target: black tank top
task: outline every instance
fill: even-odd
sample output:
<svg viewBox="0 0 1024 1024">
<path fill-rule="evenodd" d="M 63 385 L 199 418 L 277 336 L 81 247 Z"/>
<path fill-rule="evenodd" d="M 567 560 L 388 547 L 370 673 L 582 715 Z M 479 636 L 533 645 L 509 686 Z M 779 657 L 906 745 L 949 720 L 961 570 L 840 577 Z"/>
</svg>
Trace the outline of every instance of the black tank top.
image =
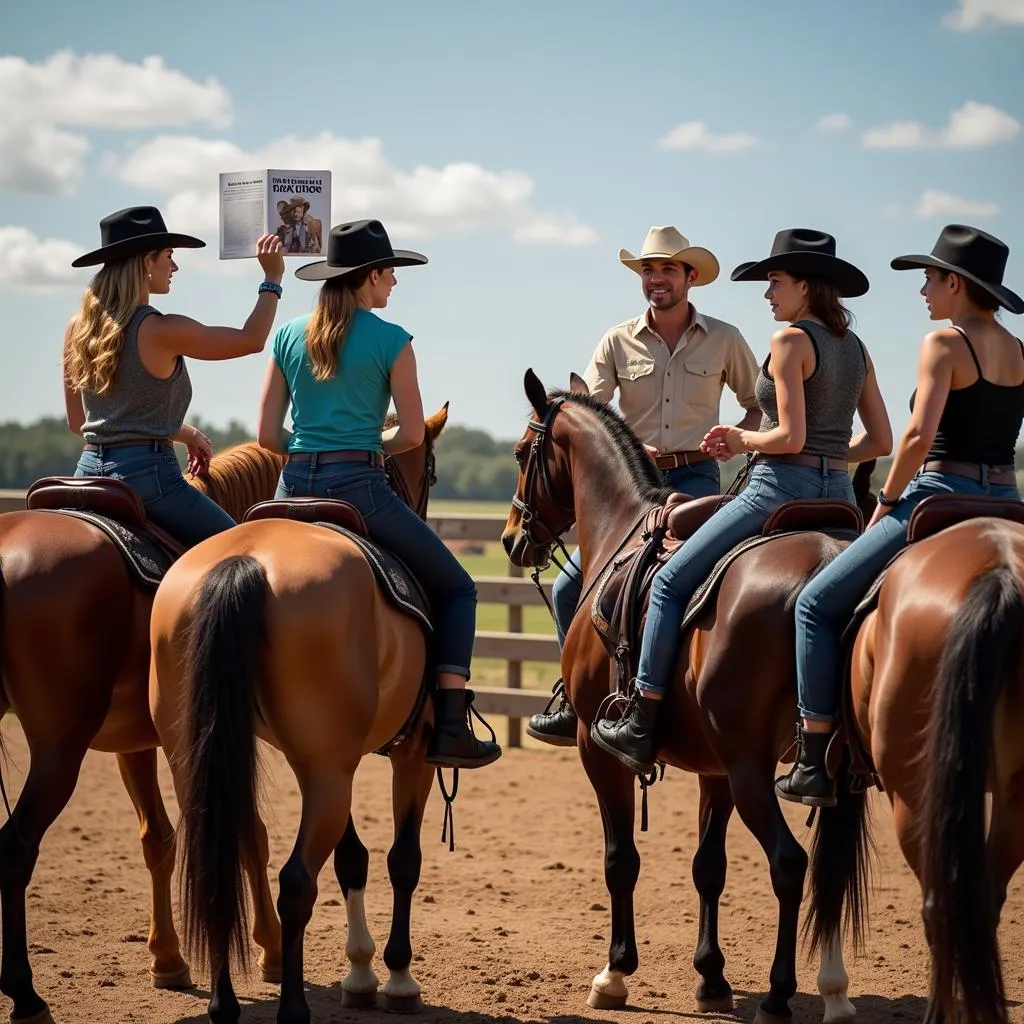
<svg viewBox="0 0 1024 1024">
<path fill-rule="evenodd" d="M 985 379 L 980 363 L 968 337 L 960 327 L 954 327 L 966 343 L 978 372 L 978 380 L 965 388 L 950 389 L 927 460 L 943 459 L 995 466 L 1013 466 L 1015 459 L 1015 448 L 1024 418 L 1024 382 L 1018 385 L 998 385 Z M 916 396 L 916 388 L 910 402 L 912 412 Z M 1018 340 L 1024 357 L 1024 345 Z"/>
</svg>

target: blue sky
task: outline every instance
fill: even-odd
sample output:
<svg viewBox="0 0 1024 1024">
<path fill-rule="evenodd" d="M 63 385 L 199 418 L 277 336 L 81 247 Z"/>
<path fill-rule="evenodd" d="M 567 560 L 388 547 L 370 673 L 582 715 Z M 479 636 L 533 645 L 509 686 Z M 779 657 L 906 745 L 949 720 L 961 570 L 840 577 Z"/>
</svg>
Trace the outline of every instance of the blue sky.
<svg viewBox="0 0 1024 1024">
<path fill-rule="evenodd" d="M 637 252 L 650 225 L 670 223 L 720 257 L 720 281 L 692 293 L 699 309 L 738 325 L 760 358 L 774 326 L 758 285 L 729 282 L 734 265 L 766 254 L 780 227 L 811 226 L 836 234 L 840 254 L 860 266 L 872 281 L 869 295 L 851 302 L 859 332 L 873 354 L 895 428 L 904 426 L 920 337 L 929 328 L 916 274 L 888 270 L 891 256 L 929 250 L 943 223 L 966 222 L 990 230 L 1012 247 L 1005 283 L 1024 293 L 1024 0 L 720 0 L 703 2 L 393 0 L 385 4 L 338 2 L 143 5 L 107 0 L 78 5 L 39 0 L 6 12 L 0 57 L 0 419 L 28 420 L 61 410 L 60 341 L 88 275 L 67 267 L 72 257 L 98 244 L 98 219 L 125 205 L 156 203 L 173 229 L 198 234 L 212 245 L 205 253 L 181 252 L 174 290 L 157 305 L 211 323 L 241 324 L 251 308 L 260 274 L 254 261 L 216 261 L 215 172 L 259 167 L 328 167 L 334 172 L 334 221 L 379 215 L 396 245 L 424 251 L 431 264 L 402 271 L 387 316 L 414 334 L 426 407 L 451 400 L 451 419 L 508 437 L 520 434 L 524 420 L 523 371 L 531 365 L 547 383 L 566 383 L 570 369 L 582 371 L 603 331 L 644 309 L 638 278 L 617 262 L 620 246 Z M 266 354 L 224 363 L 192 363 L 193 412 L 220 424 L 234 417 L 253 425 Z M 293 279 L 291 261 L 278 323 L 312 308 L 317 286 Z M 1024 335 L 1023 319 L 1005 314 L 1007 327 Z M 723 418 L 737 410 L 727 397 Z"/>
</svg>

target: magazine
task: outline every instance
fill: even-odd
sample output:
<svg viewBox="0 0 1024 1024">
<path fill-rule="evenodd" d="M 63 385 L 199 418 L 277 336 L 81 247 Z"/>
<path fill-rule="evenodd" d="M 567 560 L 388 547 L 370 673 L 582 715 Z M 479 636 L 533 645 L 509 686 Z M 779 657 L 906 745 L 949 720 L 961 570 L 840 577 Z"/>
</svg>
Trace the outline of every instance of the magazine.
<svg viewBox="0 0 1024 1024">
<path fill-rule="evenodd" d="M 220 217 L 220 259 L 255 258 L 255 242 L 264 234 L 277 234 L 282 242 L 284 255 L 308 256 L 322 254 L 324 244 L 324 225 L 330 226 L 331 196 L 331 172 L 327 170 L 290 170 L 266 169 L 257 171 L 220 173 L 219 209 Z"/>
</svg>

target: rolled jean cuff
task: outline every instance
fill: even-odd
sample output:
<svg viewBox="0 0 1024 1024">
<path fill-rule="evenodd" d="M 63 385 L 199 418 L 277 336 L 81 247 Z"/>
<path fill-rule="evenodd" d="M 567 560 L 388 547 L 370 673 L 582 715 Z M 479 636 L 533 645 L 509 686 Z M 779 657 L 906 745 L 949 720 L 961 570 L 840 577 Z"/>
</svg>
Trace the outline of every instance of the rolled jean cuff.
<svg viewBox="0 0 1024 1024">
<path fill-rule="evenodd" d="M 837 717 L 837 713 L 830 714 L 826 714 L 808 711 L 801 707 L 799 711 L 801 718 L 811 721 L 833 724 Z"/>
<path fill-rule="evenodd" d="M 657 685 L 655 683 L 637 679 L 637 688 L 641 693 L 654 695 L 660 697 L 664 695 L 666 691 L 666 687 Z"/>
<path fill-rule="evenodd" d="M 465 678 L 467 683 L 471 677 L 470 669 L 463 666 L 448 664 L 440 664 L 436 666 L 435 672 L 439 674 L 443 673 L 459 675 Z"/>
</svg>

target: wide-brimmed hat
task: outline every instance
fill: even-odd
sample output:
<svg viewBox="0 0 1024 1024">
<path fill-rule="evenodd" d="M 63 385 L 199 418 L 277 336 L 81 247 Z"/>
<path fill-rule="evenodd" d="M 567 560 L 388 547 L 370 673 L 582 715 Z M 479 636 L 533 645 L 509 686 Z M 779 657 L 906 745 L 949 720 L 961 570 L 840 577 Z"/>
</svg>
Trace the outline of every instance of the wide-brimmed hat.
<svg viewBox="0 0 1024 1024">
<path fill-rule="evenodd" d="M 293 196 L 288 200 L 287 205 L 292 208 L 303 206 L 307 209 L 309 209 L 311 204 L 310 204 L 309 200 L 301 196 Z"/>
<path fill-rule="evenodd" d="M 619 258 L 622 263 L 639 274 L 644 262 L 652 260 L 671 260 L 685 263 L 695 269 L 698 275 L 694 285 L 703 285 L 710 284 L 718 277 L 720 270 L 717 258 L 706 248 L 691 245 L 688 239 L 673 226 L 650 227 L 639 255 L 635 256 L 626 249 L 620 249 Z"/>
<path fill-rule="evenodd" d="M 429 261 L 420 253 L 404 250 L 394 250 L 383 226 L 379 220 L 361 220 L 335 226 L 330 229 L 327 248 L 327 259 L 304 265 L 296 270 L 296 278 L 309 281 L 321 281 L 366 269 L 389 267 L 421 265 Z"/>
<path fill-rule="evenodd" d="M 867 278 L 858 268 L 836 256 L 836 240 L 831 234 L 813 229 L 796 228 L 781 230 L 776 234 L 769 257 L 758 261 L 745 262 L 734 269 L 731 275 L 732 281 L 764 281 L 772 271 L 782 271 L 798 278 L 815 277 L 834 283 L 842 297 L 855 297 L 865 294 L 870 286 Z"/>
<path fill-rule="evenodd" d="M 891 268 L 898 270 L 932 267 L 957 274 L 973 282 L 993 296 L 1003 307 L 1015 314 L 1024 314 L 1024 299 L 1001 284 L 1010 249 L 1001 240 L 979 229 L 964 225 L 952 224 L 943 228 L 929 255 L 907 255 L 891 260 Z"/>
<path fill-rule="evenodd" d="M 144 253 L 170 248 L 203 248 L 207 243 L 192 236 L 168 232 L 161 214 L 157 208 L 152 206 L 139 206 L 123 209 L 100 220 L 101 247 L 79 257 L 72 262 L 73 267 L 84 267 L 123 260 Z"/>
</svg>

